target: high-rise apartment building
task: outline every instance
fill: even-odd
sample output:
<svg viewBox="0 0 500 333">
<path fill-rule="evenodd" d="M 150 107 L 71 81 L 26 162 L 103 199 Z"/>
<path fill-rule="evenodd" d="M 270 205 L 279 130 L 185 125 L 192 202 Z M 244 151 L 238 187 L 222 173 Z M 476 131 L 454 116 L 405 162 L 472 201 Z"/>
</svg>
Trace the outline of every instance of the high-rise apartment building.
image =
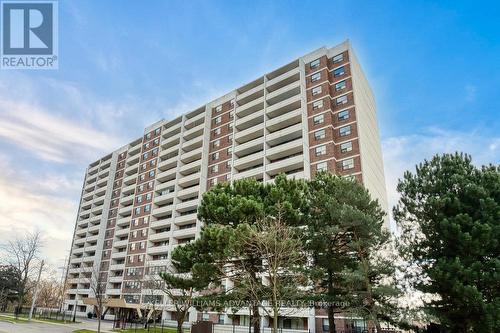
<svg viewBox="0 0 500 333">
<path fill-rule="evenodd" d="M 160 121 L 146 128 L 143 136 L 89 165 L 86 172 L 69 261 L 66 309 L 83 316 L 92 308 L 84 304 L 84 298 L 93 297 L 89 276 L 99 274 L 106 283 L 106 294 L 109 299 L 119 299 L 122 305 L 131 307 L 150 302 L 152 296 L 165 303 L 163 297 L 141 289 L 140 278 L 164 270 L 175 247 L 193 240 L 199 235 L 201 226 L 197 218 L 197 208 L 203 193 L 216 183 L 251 177 L 267 182 L 272 180 L 281 172 L 293 177 L 310 179 L 317 171 L 326 170 L 340 175 L 356 177 L 386 209 L 387 203 L 381 149 L 373 94 L 348 41 L 331 48 L 321 48 L 289 63 L 246 84 L 211 102 L 174 119 Z M 295 317 L 307 319 L 297 322 L 313 331 L 320 331 L 326 316 L 316 312 L 307 311 Z M 238 323 L 242 325 L 246 318 L 244 312 Z M 165 307 L 165 317 L 170 318 L 169 310 Z M 221 318 L 227 323 L 230 318 Z"/>
</svg>

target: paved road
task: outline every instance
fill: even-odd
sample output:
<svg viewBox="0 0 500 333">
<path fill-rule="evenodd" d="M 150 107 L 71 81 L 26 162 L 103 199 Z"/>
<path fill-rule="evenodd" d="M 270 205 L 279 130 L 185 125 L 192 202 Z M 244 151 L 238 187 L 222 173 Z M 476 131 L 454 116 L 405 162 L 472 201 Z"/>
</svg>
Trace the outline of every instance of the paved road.
<svg viewBox="0 0 500 333">
<path fill-rule="evenodd" d="M 0 321 L 0 333 L 70 333 L 78 329 L 88 329 L 97 330 L 97 321 L 82 321 L 82 323 L 76 324 L 56 324 L 35 322 L 27 323 L 21 323 L 15 324 L 7 322 Z M 108 322 L 103 322 L 101 325 L 101 329 L 103 332 L 107 331 L 111 331 L 112 327 L 112 323 Z"/>
</svg>

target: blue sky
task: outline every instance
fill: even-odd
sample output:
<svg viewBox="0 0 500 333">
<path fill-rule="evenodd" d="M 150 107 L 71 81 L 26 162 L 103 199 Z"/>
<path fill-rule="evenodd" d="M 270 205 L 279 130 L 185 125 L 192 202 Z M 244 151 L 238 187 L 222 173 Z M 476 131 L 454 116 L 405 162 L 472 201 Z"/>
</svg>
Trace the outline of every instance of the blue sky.
<svg viewBox="0 0 500 333">
<path fill-rule="evenodd" d="M 376 95 L 390 203 L 396 202 L 395 184 L 404 171 L 419 161 L 436 153 L 459 150 L 471 153 L 477 163 L 500 163 L 500 6 L 497 2 L 449 1 L 233 1 L 59 1 L 59 71 L 0 71 L 0 243 L 17 233 L 38 228 L 44 231 L 46 240 L 45 253 L 53 257 L 54 262 L 64 257 L 69 249 L 85 167 L 100 156 L 141 135 L 144 127 L 162 118 L 168 118 L 193 109 L 299 56 L 324 45 L 332 46 L 348 38 L 352 43 Z"/>
</svg>

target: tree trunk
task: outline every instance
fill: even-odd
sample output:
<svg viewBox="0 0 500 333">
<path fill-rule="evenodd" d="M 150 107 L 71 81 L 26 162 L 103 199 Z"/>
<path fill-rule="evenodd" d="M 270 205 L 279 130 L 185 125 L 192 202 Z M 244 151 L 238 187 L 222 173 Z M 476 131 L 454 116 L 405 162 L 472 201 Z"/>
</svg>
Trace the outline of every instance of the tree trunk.
<svg viewBox="0 0 500 333">
<path fill-rule="evenodd" d="M 254 303 L 252 306 L 252 322 L 254 330 L 254 332 L 252 333 L 260 333 L 260 324 L 261 322 L 259 306 L 258 304 Z"/>
<path fill-rule="evenodd" d="M 374 320 L 374 323 L 376 327 L 377 333 L 381 333 L 382 331 L 382 329 L 379 321 L 376 317 Z"/>
<path fill-rule="evenodd" d="M 99 314 L 98 319 L 98 328 L 97 332 L 100 333 L 101 327 L 101 318 Z"/>
<path fill-rule="evenodd" d="M 336 333 L 335 320 L 334 322 L 335 318 L 334 306 L 332 305 L 328 305 L 327 311 L 328 315 L 329 327 L 329 333 Z"/>
<path fill-rule="evenodd" d="M 183 333 L 183 328 L 184 316 L 181 318 L 177 319 L 177 333 Z"/>
</svg>

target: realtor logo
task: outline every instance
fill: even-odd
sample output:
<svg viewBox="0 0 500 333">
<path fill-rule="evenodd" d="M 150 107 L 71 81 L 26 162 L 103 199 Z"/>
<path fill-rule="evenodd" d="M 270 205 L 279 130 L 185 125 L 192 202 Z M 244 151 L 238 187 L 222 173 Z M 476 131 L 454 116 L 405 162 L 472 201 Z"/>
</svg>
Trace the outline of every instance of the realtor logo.
<svg viewBox="0 0 500 333">
<path fill-rule="evenodd" d="M 57 2 L 53 1 L 20 1 L 6 0 L 1 2 L 1 69 L 8 69 L 30 68 L 37 69 L 58 69 L 57 13 Z"/>
</svg>

